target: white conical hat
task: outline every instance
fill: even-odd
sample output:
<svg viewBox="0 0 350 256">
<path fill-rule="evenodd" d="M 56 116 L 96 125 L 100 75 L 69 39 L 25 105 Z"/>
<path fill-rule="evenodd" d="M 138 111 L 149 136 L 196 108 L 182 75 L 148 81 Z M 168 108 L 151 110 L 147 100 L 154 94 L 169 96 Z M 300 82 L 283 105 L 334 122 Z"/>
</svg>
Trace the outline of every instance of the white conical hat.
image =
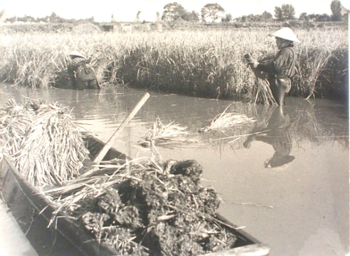
<svg viewBox="0 0 350 256">
<path fill-rule="evenodd" d="M 280 38 L 294 42 L 300 42 L 294 33 L 291 29 L 287 27 L 284 27 L 280 29 L 279 30 L 272 34 L 270 35 L 272 36 Z"/>
<path fill-rule="evenodd" d="M 85 56 L 80 53 L 79 52 L 74 50 L 75 51 L 70 52 L 69 55 L 71 56 L 75 56 L 85 58 Z"/>
</svg>

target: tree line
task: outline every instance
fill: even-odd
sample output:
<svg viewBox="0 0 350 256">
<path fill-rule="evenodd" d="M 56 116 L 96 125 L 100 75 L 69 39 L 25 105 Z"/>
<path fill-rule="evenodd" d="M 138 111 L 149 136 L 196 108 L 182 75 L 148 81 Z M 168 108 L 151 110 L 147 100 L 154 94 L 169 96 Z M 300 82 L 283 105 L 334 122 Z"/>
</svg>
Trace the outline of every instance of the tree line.
<svg viewBox="0 0 350 256">
<path fill-rule="evenodd" d="M 93 23 L 95 22 L 94 17 L 83 19 L 69 19 L 63 18 L 58 15 L 54 12 L 51 12 L 53 13 L 49 16 L 47 16 L 39 18 L 35 18 L 31 16 L 26 15 L 23 17 L 17 17 L 15 16 L 10 18 L 6 18 L 5 21 L 6 22 L 12 22 L 10 23 L 17 22 L 33 22 L 37 23 L 41 22 L 48 23 L 73 23 L 71 24 L 80 23 L 84 23 L 88 22 Z"/>
<path fill-rule="evenodd" d="M 166 4 L 163 8 L 162 16 L 157 11 L 157 21 L 170 22 L 177 22 L 181 21 L 210 23 L 217 22 L 231 22 L 235 21 L 240 22 L 263 22 L 275 20 L 280 21 L 295 20 L 297 19 L 304 21 L 340 21 L 347 18 L 341 13 L 341 5 L 339 0 L 333 0 L 330 5 L 332 13 L 331 15 L 325 14 L 313 14 L 301 13 L 299 18 L 295 18 L 295 9 L 292 4 L 284 4 L 280 7 L 276 6 L 274 10 L 274 15 L 266 11 L 259 15 L 255 15 L 253 14 L 241 16 L 234 19 L 230 13 L 226 13 L 225 9 L 220 5 L 216 3 L 211 3 L 207 4 L 201 8 L 200 12 L 188 11 L 180 4 L 176 2 Z M 67 19 L 60 17 L 54 12 L 50 15 L 42 18 L 34 18 L 30 16 L 8 18 L 4 21 L 13 22 L 17 21 L 28 22 L 38 22 L 61 23 L 72 23 L 89 22 L 94 23 L 94 17 L 76 20 L 77 19 Z M 138 10 L 135 21 L 139 22 L 141 11 Z M 110 20 L 114 20 L 113 14 Z"/>
<path fill-rule="evenodd" d="M 173 2 L 164 6 L 164 10 L 161 19 L 163 21 L 176 21 L 180 20 L 189 21 L 218 22 L 225 22 L 236 21 L 245 22 L 252 21 L 259 22 L 272 20 L 274 19 L 279 21 L 296 20 L 295 14 L 295 9 L 292 4 L 284 4 L 280 7 L 276 6 L 274 10 L 274 15 L 266 11 L 265 11 L 260 15 L 253 15 L 255 14 L 246 15 L 233 19 L 231 13 L 226 13 L 223 7 L 218 4 L 206 4 L 199 13 L 193 11 L 189 12 L 180 4 Z M 302 13 L 298 19 L 308 21 L 340 21 L 346 18 L 341 14 L 341 5 L 339 0 L 333 0 L 330 5 L 332 15 L 324 14 L 312 14 Z"/>
</svg>

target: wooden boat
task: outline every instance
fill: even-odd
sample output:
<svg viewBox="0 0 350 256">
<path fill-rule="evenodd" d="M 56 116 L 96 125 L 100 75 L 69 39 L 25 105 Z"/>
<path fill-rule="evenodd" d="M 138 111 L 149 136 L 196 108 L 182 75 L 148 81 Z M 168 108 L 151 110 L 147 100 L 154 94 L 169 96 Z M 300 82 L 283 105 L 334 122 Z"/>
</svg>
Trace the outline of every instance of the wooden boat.
<svg viewBox="0 0 350 256">
<path fill-rule="evenodd" d="M 4 157 L 1 162 L 0 169 L 0 179 L 2 186 L 2 195 L 10 210 L 16 219 L 19 225 L 32 245 L 37 251 L 39 255 L 50 255 L 54 256 L 58 255 L 73 256 L 91 256 L 95 255 L 104 256 L 119 255 L 112 246 L 102 245 L 87 232 L 81 224 L 70 219 L 69 217 L 60 215 L 56 220 L 54 224 L 48 227 L 49 222 L 55 209 L 51 202 L 33 186 L 26 181 L 16 169 L 10 158 Z M 218 215 L 216 217 L 222 222 L 223 227 L 234 233 L 237 239 L 232 249 L 223 252 L 206 254 L 206 256 L 215 256 L 222 255 L 241 256 L 245 255 L 256 256 L 263 256 L 269 254 L 269 248 L 250 235 L 243 231 L 235 228 L 235 226 L 222 216 Z M 105 144 L 98 139 L 92 136 L 86 136 L 85 141 L 92 158 L 98 154 Z M 116 158 L 126 158 L 127 156 L 111 147 L 103 159 L 108 160 Z"/>
</svg>

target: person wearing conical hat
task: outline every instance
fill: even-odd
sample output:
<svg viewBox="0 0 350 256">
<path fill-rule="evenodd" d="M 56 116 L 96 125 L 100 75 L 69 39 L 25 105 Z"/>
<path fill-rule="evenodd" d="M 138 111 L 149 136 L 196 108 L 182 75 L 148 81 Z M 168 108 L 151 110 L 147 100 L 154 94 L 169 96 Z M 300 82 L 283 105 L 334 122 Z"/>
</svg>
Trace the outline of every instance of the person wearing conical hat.
<svg viewBox="0 0 350 256">
<path fill-rule="evenodd" d="M 68 72 L 71 79 L 72 87 L 73 89 L 77 89 L 81 90 L 86 89 L 100 89 L 95 73 L 91 67 L 87 67 L 86 64 L 90 62 L 86 57 L 79 52 L 77 51 L 73 51 L 69 53 L 69 55 Z"/>
<path fill-rule="evenodd" d="M 255 60 L 251 59 L 249 63 L 252 68 L 257 70 L 268 74 L 268 79 L 272 93 L 278 105 L 281 106 L 285 104 L 285 94 L 289 92 L 291 88 L 291 78 L 295 75 L 296 71 L 295 64 L 296 66 L 296 55 L 295 51 L 293 47 L 294 43 L 298 43 L 300 42 L 294 33 L 290 28 L 284 27 L 269 36 L 275 37 L 278 50 L 279 50 L 273 59 L 269 61 L 265 62 L 259 62 Z"/>
</svg>

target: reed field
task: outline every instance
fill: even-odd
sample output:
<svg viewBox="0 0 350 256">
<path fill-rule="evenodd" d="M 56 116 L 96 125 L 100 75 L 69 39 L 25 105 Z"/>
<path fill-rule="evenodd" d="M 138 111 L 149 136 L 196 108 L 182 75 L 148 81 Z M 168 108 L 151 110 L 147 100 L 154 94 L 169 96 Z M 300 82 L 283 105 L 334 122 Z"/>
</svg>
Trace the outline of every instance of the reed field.
<svg viewBox="0 0 350 256">
<path fill-rule="evenodd" d="M 67 64 L 66 57 L 70 51 L 77 50 L 92 59 L 91 64 L 95 70 L 102 86 L 113 86 L 124 84 L 133 87 L 210 98 L 260 101 L 264 99 L 264 90 L 257 90 L 258 83 L 252 71 L 247 67 L 243 55 L 250 52 L 254 58 L 277 52 L 274 38 L 267 36 L 277 28 L 240 28 L 186 30 L 138 32 L 99 32 L 84 34 L 66 32 L 58 33 L 33 32 L 2 35 L 2 42 L 0 48 L 0 80 L 33 88 L 49 88 L 53 86 L 69 87 L 69 81 L 65 75 Z M 296 45 L 300 73 L 294 78 L 290 95 L 306 97 L 315 95 L 319 97 L 337 96 L 345 98 L 347 94 L 348 80 L 348 33 L 346 27 L 328 27 L 311 29 L 293 29 L 301 42 Z"/>
</svg>

